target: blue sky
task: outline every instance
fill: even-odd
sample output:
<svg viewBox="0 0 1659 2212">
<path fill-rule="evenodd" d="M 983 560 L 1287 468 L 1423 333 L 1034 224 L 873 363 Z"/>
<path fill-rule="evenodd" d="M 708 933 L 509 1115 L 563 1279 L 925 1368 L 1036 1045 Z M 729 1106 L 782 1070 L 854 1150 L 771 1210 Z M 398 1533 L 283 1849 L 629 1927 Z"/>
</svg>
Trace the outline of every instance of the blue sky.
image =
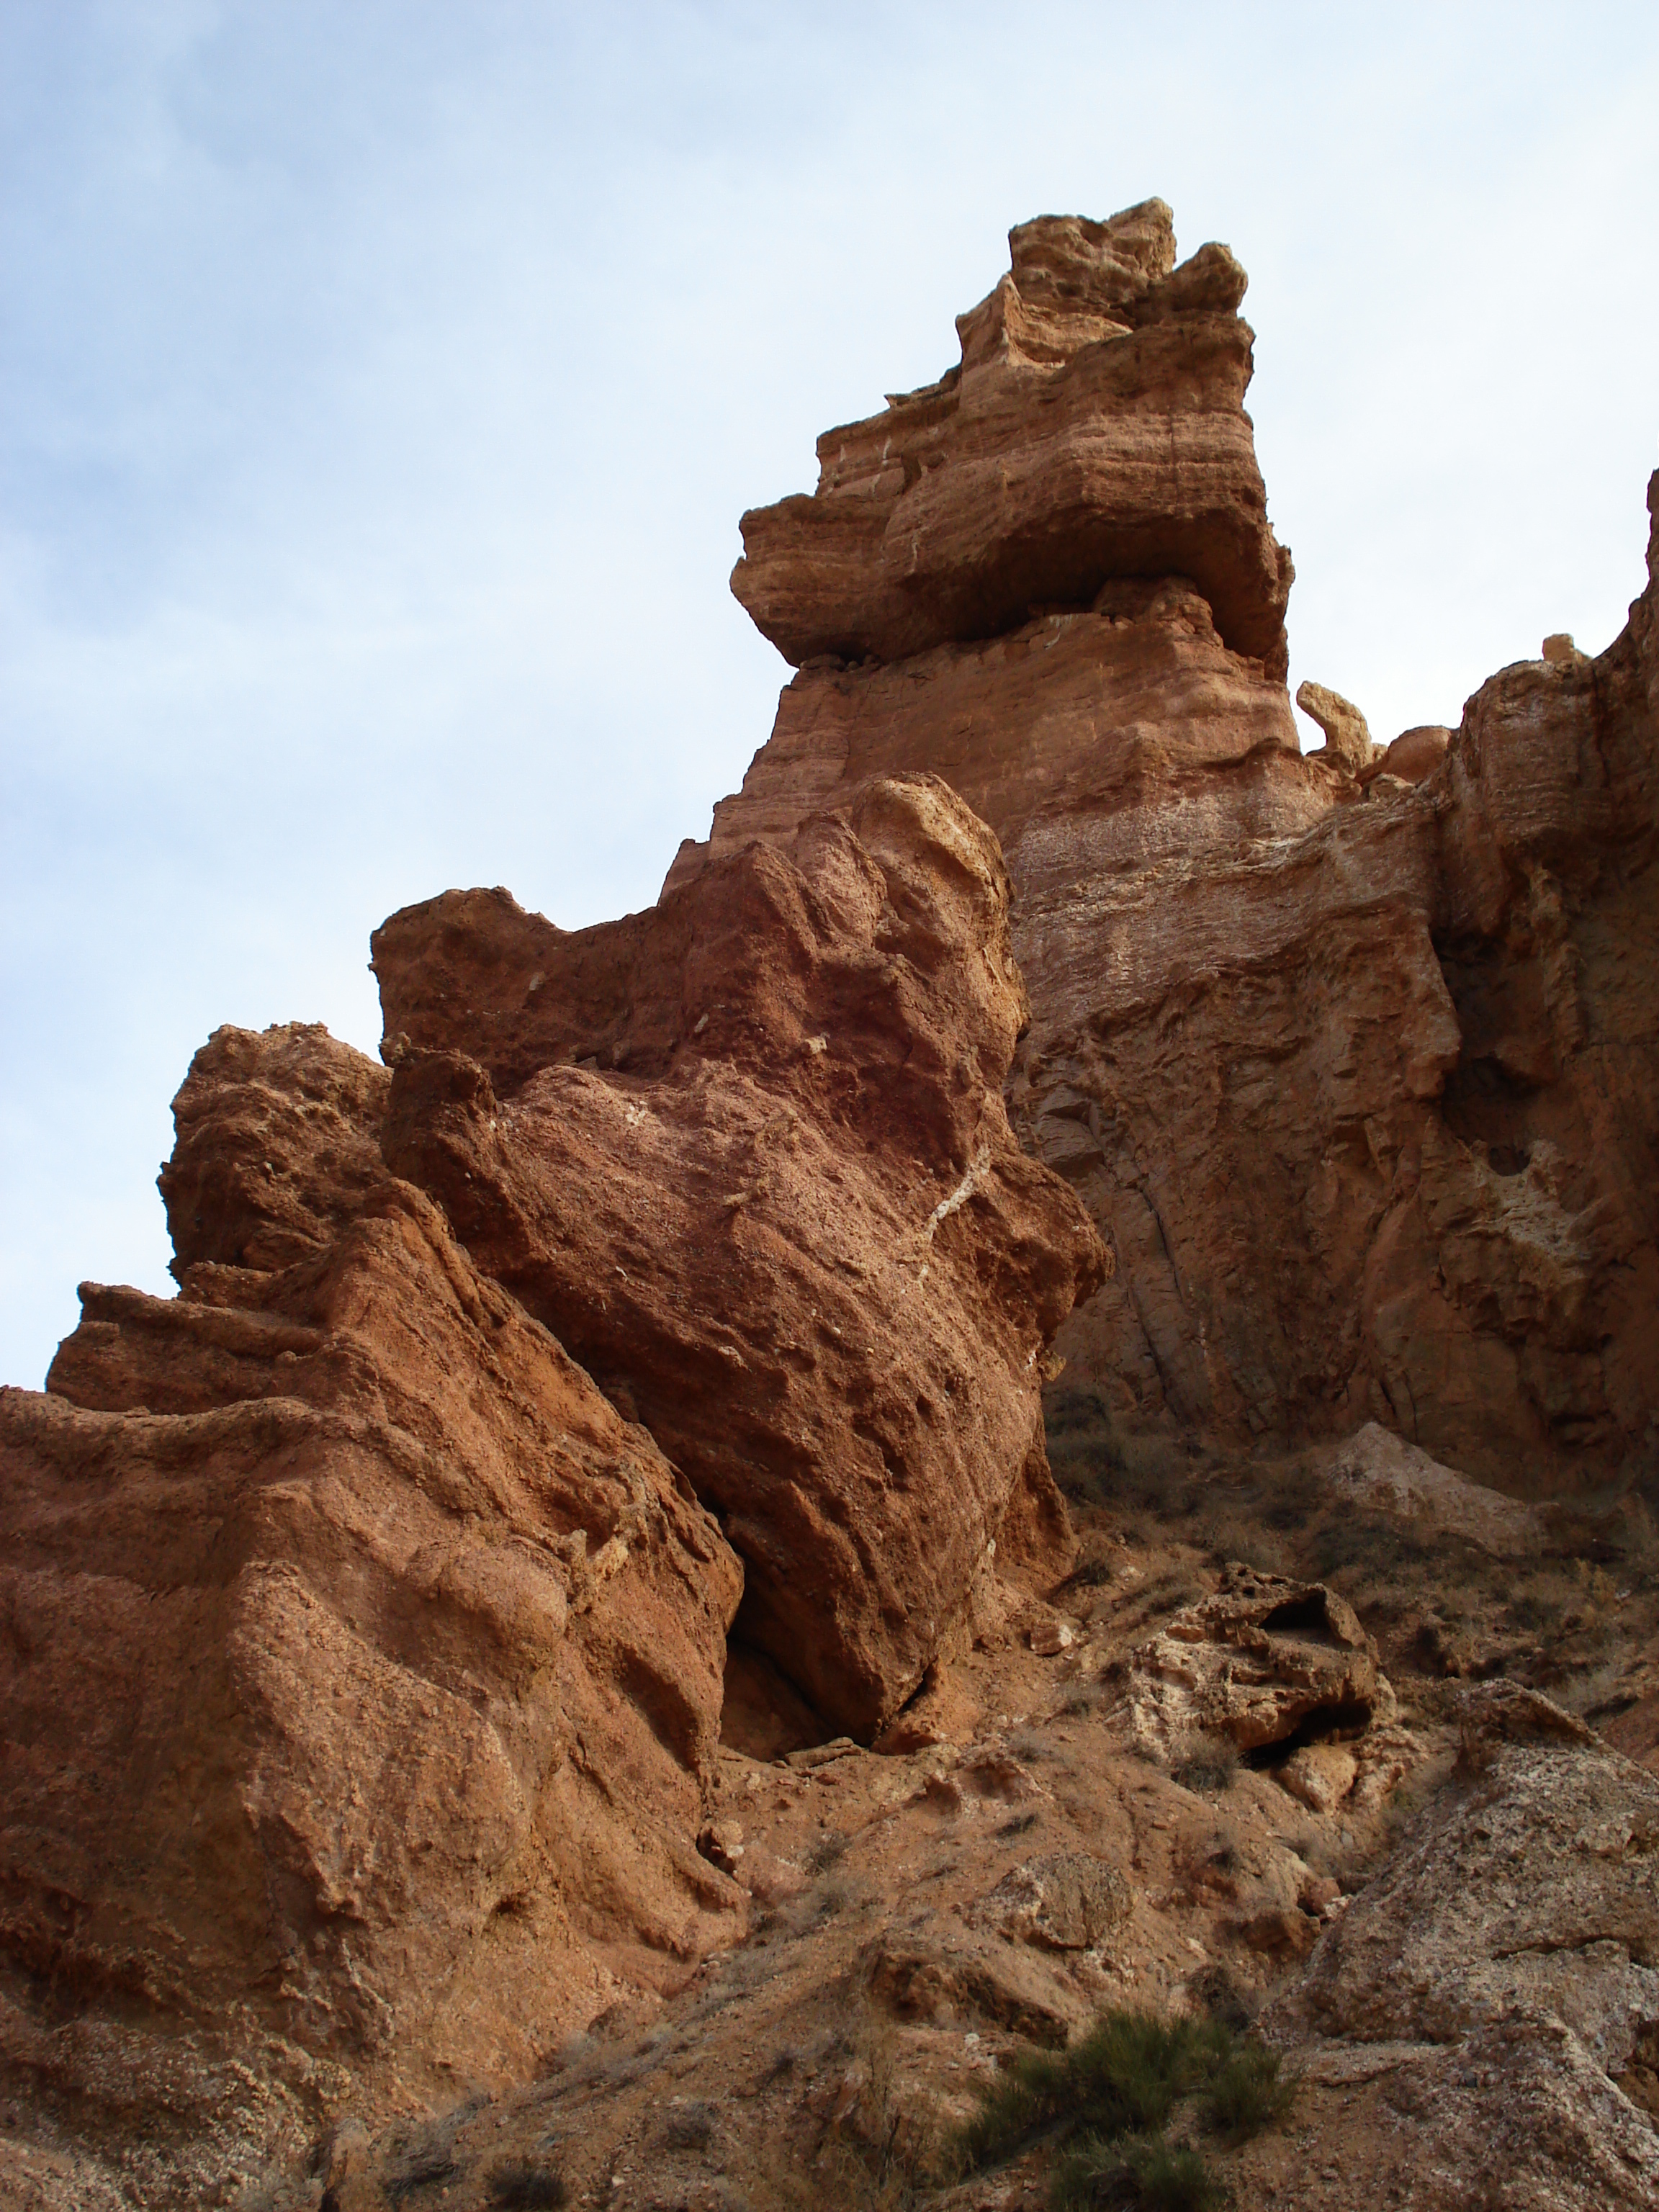
<svg viewBox="0 0 1659 2212">
<path fill-rule="evenodd" d="M 1220 237 L 1249 269 L 1258 372 L 1250 402 L 1276 529 L 1296 552 L 1291 666 L 1354 696 L 1379 734 L 1456 714 L 1479 681 L 1560 628 L 1601 650 L 1644 580 L 1644 484 L 1659 454 L 1659 12 L 1650 7 L 1273 7 L 656 5 L 0 0 L 0 1379 L 38 1385 L 84 1276 L 169 1288 L 155 1170 L 172 1143 L 168 1103 L 194 1048 L 217 1024 L 315 1018 L 369 1050 L 379 1037 L 367 937 L 388 910 L 452 884 L 501 883 L 567 927 L 638 907 L 765 738 L 784 669 L 726 592 L 742 509 L 813 483 L 815 434 L 937 374 L 956 356 L 951 323 L 1005 269 L 1006 228 L 1038 211 L 1107 213 L 1156 191 L 1173 204 L 1182 252 Z"/>
</svg>

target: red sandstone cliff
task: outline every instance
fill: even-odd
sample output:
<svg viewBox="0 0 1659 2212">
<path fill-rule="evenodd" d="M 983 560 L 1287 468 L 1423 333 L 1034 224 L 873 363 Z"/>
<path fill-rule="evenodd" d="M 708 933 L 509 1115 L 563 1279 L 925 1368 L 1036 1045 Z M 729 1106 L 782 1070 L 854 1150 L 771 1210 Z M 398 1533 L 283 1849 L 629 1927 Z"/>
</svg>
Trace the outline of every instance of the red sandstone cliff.
<svg viewBox="0 0 1659 2212">
<path fill-rule="evenodd" d="M 1470 1473 L 1524 1490 L 1589 1484 L 1646 1462 L 1659 1397 L 1659 893 L 1652 865 L 1658 811 L 1654 583 L 1618 641 L 1594 662 L 1552 641 L 1553 659 L 1503 672 L 1470 701 L 1458 732 L 1410 732 L 1384 757 L 1346 701 L 1304 687 L 1330 742 L 1306 758 L 1297 750 L 1244 391 L 1249 335 L 1232 313 L 1244 281 L 1224 248 L 1208 248 L 1172 275 L 1165 214 L 1156 202 L 1103 227 L 1049 218 L 1012 233 L 1014 272 L 963 325 L 964 364 L 923 401 L 822 441 L 819 491 L 747 518 L 737 595 L 801 666 L 739 793 L 717 805 L 708 845 L 683 847 L 667 889 L 754 837 L 787 840 L 802 814 L 867 775 L 926 768 L 954 784 L 999 834 L 1015 886 L 1014 942 L 1033 1007 L 1010 1104 L 1035 1153 L 1072 1178 L 1116 1255 L 1116 1274 L 1061 1334 L 1070 1388 L 1097 1392 L 1115 1422 L 1297 1437 L 1380 1420 Z M 1212 550 L 1258 534 L 1251 592 L 1182 538 L 1197 483 Z M 1022 597 L 1029 485 L 1036 485 L 1052 564 Z M 1103 519 L 1146 504 L 1166 510 L 1170 531 L 1115 532 Z M 929 548 L 949 544 L 950 592 L 936 588 Z M 848 456 L 866 457 L 858 526 Z"/>
<path fill-rule="evenodd" d="M 0 1594 L 11 1660 L 0 1684 L 0 2074 L 52 2128 L 108 2150 L 144 2203 L 215 2202 L 227 2169 L 300 2148 L 331 2110 L 442 2100 L 447 2081 L 516 2077 L 618 1998 L 670 1990 L 744 1924 L 746 1894 L 695 1848 L 714 1773 L 734 1611 L 749 1643 L 835 1728 L 874 1731 L 973 1626 L 1003 1572 L 1062 1573 L 1070 1535 L 1042 1449 L 1042 1358 L 1075 1296 L 1099 1281 L 1104 1255 L 1082 1206 L 1013 1139 L 1002 1090 L 1026 1004 L 1008 941 L 1008 882 L 994 838 L 944 785 L 917 778 L 871 783 L 800 830 L 787 854 L 754 847 L 651 913 L 568 936 L 495 892 L 453 893 L 393 917 L 374 940 L 388 1015 L 390 1072 L 310 1027 L 215 1034 L 174 1102 L 179 1142 L 162 1175 L 180 1297 L 90 1285 L 42 1393 L 0 1393 Z"/>
<path fill-rule="evenodd" d="M 1086 1214 L 1061 1181 L 1023 1154 L 1007 1123 L 1001 1085 L 1028 1010 L 1009 944 L 1007 878 L 994 838 L 940 782 L 883 779 L 847 791 L 842 815 L 809 817 L 784 848 L 757 844 L 725 858 L 644 915 L 568 936 L 495 893 L 455 894 L 392 917 L 374 939 L 393 1073 L 385 1146 L 392 1165 L 439 1197 L 471 1255 L 537 1315 L 654 1437 L 720 1520 L 747 1568 L 739 1628 L 834 1725 L 867 1737 L 903 1703 L 962 1625 L 991 1559 L 1064 1571 L 1065 1517 L 1048 1472 L 1040 1412 L 1041 1358 L 1075 1299 L 1099 1282 L 1103 1259 Z"/>
</svg>

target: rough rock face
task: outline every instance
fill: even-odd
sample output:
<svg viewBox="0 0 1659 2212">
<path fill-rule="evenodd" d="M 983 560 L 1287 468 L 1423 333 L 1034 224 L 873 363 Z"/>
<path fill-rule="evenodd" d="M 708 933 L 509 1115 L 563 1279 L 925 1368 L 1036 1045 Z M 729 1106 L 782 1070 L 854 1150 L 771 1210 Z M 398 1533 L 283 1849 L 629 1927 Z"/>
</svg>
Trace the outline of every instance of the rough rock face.
<svg viewBox="0 0 1659 2212">
<path fill-rule="evenodd" d="M 1495 1555 L 1512 1556 L 1538 1550 L 1543 1534 L 1542 1518 L 1535 1509 L 1488 1487 L 1470 1483 L 1381 1425 L 1370 1422 L 1330 1456 L 1325 1477 L 1334 1494 L 1362 1510 L 1395 1518 L 1424 1534 L 1453 1534 Z"/>
<path fill-rule="evenodd" d="M 83 1285 L 83 1322 L 58 1352 L 46 1393 L 0 1397 L 7 1668 L 0 1681 L 6 1876 L 0 1907 L 0 2066 L 46 2109 L 143 2142 L 126 2163 L 193 2203 L 198 2151 L 213 2163 L 289 2144 L 361 2084 L 392 2097 L 453 2078 L 514 2075 L 622 1993 L 671 1983 L 732 1929 L 743 1899 L 690 1844 L 717 1741 L 726 1631 L 741 1589 L 740 1565 L 645 1431 L 625 1422 L 544 1330 L 470 1263 L 429 1199 L 370 1167 L 386 1073 L 315 1028 L 217 1033 L 183 1087 L 168 1198 L 190 1207 L 182 1299 Z"/>
<path fill-rule="evenodd" d="M 1228 583 L 1152 532 L 1097 568 L 1093 526 L 1067 494 L 1050 497 L 1043 543 L 1074 545 L 1075 574 L 1022 603 L 1003 586 L 1030 455 L 1059 435 L 1114 454 L 1160 418 L 1148 386 L 1106 374 L 1182 319 L 1100 336 L 1078 257 L 1097 249 L 1116 269 L 1115 226 L 1032 226 L 987 325 L 1009 332 L 997 404 L 974 416 L 972 467 L 956 458 L 974 378 L 969 363 L 934 394 L 938 465 L 908 468 L 909 400 L 877 423 L 828 437 L 820 492 L 745 520 L 750 552 L 733 585 L 764 630 L 806 663 L 782 695 L 775 733 L 701 845 L 682 847 L 669 889 L 757 836 L 777 842 L 856 778 L 914 767 L 945 776 L 999 834 L 1017 891 L 1013 938 L 1034 1015 L 1009 1093 L 1016 1127 L 1084 1197 L 1118 1261 L 1115 1276 L 1060 1335 L 1074 1386 L 1098 1391 L 1124 1429 L 1173 1425 L 1230 1437 L 1338 1435 L 1376 1419 L 1467 1474 L 1537 1495 L 1647 1466 L 1659 1394 L 1659 588 L 1651 580 L 1621 638 L 1595 661 L 1570 647 L 1499 673 L 1469 702 L 1457 732 L 1407 732 L 1378 757 L 1358 710 L 1321 686 L 1306 687 L 1330 733 L 1322 753 L 1298 754 L 1278 645 L 1237 617 Z M 1204 332 L 1242 368 L 1223 405 L 1179 386 L 1182 436 L 1221 438 L 1242 470 L 1250 435 L 1238 402 L 1249 345 L 1230 310 L 1206 307 Z M 1124 460 L 1098 481 L 1188 514 L 1184 490 Z M 899 620 L 897 606 L 943 608 L 927 563 L 947 540 L 959 619 Z M 1139 210 L 1121 222 L 1143 256 L 1157 226 Z M 1042 237 L 1061 282 L 1028 281 Z M 919 500 L 914 562 L 898 519 Z M 1015 489 L 1006 504 L 983 493 L 1003 468 Z M 1029 298 L 1043 342 L 1019 337 Z"/>
<path fill-rule="evenodd" d="M 1492 2204 L 1486 2182 L 1497 2177 L 1504 2204 L 1581 2212 L 1650 2206 L 1659 2197 L 1659 1783 L 1536 1694 L 1495 1683 L 1466 1696 L 1466 1779 L 1423 1814 L 1392 1862 L 1323 1936 L 1301 1980 L 1268 2009 L 1267 2033 L 1293 2046 L 1305 2080 L 1344 2090 L 1345 2186 L 1357 2202 L 1385 2179 L 1425 2212 Z"/>
<path fill-rule="evenodd" d="M 1039 1398 L 1042 1355 L 1076 1297 L 1099 1282 L 1103 1256 L 1085 1213 L 1060 1180 L 1022 1154 L 1008 1127 L 1001 1087 L 1027 1008 L 1009 943 L 1007 880 L 994 838 L 942 783 L 919 778 L 877 781 L 846 793 L 842 814 L 809 818 L 783 849 L 759 844 L 722 860 L 648 913 L 568 936 L 496 893 L 451 894 L 392 917 L 374 940 L 393 1073 L 384 1146 L 392 1166 L 437 1196 L 474 1260 L 550 1328 L 715 1507 L 747 1570 L 740 1632 L 806 1694 L 825 1721 L 867 1737 L 902 1705 L 965 1623 L 990 1565 L 1063 1565 L 1066 1519 L 1046 1468 Z"/>
<path fill-rule="evenodd" d="M 1284 613 L 1292 570 L 1271 532 L 1243 398 L 1250 376 L 1252 332 L 1236 313 L 1247 279 L 1225 247 L 1210 245 L 1177 268 L 1171 211 L 1155 199 L 1104 222 L 1043 217 L 1011 233 L 1012 271 L 978 307 L 957 319 L 962 362 L 935 385 L 890 400 L 884 415 L 828 432 L 818 442 L 817 491 L 747 514 L 732 588 L 763 631 L 797 665 L 822 655 L 893 661 L 945 643 L 1000 634 L 1019 624 L 1042 602 L 1085 608 L 1113 578 L 1184 574 L 1197 582 L 1228 645 L 1285 673 Z"/>
<path fill-rule="evenodd" d="M 1376 1647 L 1346 1601 L 1321 1583 L 1301 1583 L 1236 1565 L 1226 1571 L 1218 1591 L 1178 1613 L 1160 1634 L 1134 1652 L 1128 1668 L 1128 1704 L 1133 1737 L 1151 1755 L 1168 1757 L 1202 1735 L 1225 1736 L 1246 1753 L 1301 1745 L 1319 1738 L 1358 1737 L 1382 1709 L 1392 1715 L 1394 1696 L 1377 1665 Z"/>
</svg>

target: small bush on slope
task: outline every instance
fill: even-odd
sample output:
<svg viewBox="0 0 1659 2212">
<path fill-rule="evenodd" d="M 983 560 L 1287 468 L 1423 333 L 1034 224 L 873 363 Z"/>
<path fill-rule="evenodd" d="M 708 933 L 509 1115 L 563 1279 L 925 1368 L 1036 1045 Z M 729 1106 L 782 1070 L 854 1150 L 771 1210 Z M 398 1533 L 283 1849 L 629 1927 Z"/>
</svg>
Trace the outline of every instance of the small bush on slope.
<svg viewBox="0 0 1659 2212">
<path fill-rule="evenodd" d="M 1029 2051 L 981 2091 L 981 2110 L 962 2128 L 954 2147 L 958 2171 L 977 2171 L 1009 2157 L 1046 2133 L 1072 2146 L 1054 2175 L 1055 2212 L 1096 2204 L 1127 2203 L 1177 2212 L 1204 2212 L 1221 2200 L 1200 2154 L 1189 2146 L 1165 2144 L 1160 2133 L 1176 2104 L 1193 2097 L 1207 2124 L 1237 2142 L 1284 2114 L 1293 2094 L 1276 2053 L 1240 2038 L 1218 2020 L 1164 2021 L 1144 2012 L 1120 2008 L 1103 2014 L 1089 2033 L 1065 2051 Z"/>
</svg>

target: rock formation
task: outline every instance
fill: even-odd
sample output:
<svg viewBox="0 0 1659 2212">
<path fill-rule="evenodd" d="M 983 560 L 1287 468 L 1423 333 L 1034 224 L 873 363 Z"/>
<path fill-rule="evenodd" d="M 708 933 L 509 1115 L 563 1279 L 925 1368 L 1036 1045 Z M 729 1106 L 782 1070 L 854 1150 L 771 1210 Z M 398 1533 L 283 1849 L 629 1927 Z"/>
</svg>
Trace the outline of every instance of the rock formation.
<svg viewBox="0 0 1659 2212">
<path fill-rule="evenodd" d="M 1085 608 L 1112 579 L 1180 574 L 1195 580 L 1227 645 L 1283 676 L 1286 662 L 1283 617 L 1292 569 L 1272 533 L 1242 398 L 1250 374 L 1251 332 L 1236 313 L 1247 279 L 1226 248 L 1211 245 L 1178 268 L 1170 210 L 1155 199 L 1101 224 L 1078 218 L 1036 220 L 1011 233 L 1012 270 L 981 305 L 957 319 L 962 362 L 933 386 L 890 399 L 884 415 L 827 432 L 818 442 L 817 490 L 744 515 L 733 589 L 762 631 L 797 665 L 823 656 L 892 662 L 940 645 L 1011 631 L 1043 602 Z"/>
<path fill-rule="evenodd" d="M 963 1623 L 990 1562 L 1063 1571 L 1064 1518 L 1043 1451 L 1039 1363 L 1074 1298 L 1099 1282 L 1102 1254 L 1085 1212 L 1060 1180 L 1023 1155 L 1007 1125 L 1001 1085 L 1028 1010 L 1009 945 L 1007 879 L 994 839 L 940 782 L 880 780 L 844 794 L 844 815 L 808 819 L 785 848 L 758 845 L 726 858 L 648 913 L 568 936 L 496 893 L 453 894 L 392 917 L 374 939 L 393 1072 L 385 1143 L 392 1164 L 439 1197 L 471 1255 L 546 1325 L 653 1436 L 721 1522 L 747 1568 L 739 1633 L 804 1692 L 826 1723 L 869 1737 L 908 1697 Z"/>
<path fill-rule="evenodd" d="M 1041 1362 L 1075 1294 L 1100 1280 L 1103 1251 L 1075 1197 L 1013 1141 L 1001 1088 L 1027 1007 L 1008 944 L 1008 882 L 994 839 L 945 787 L 926 778 L 874 783 L 802 829 L 789 855 L 756 847 L 648 915 L 568 936 L 496 893 L 453 894 L 394 917 L 374 940 L 389 1014 L 388 1071 L 310 1027 L 215 1035 L 175 1101 L 178 1145 L 162 1175 L 180 1297 L 91 1285 L 41 1394 L 0 1399 L 8 1670 L 0 1690 L 5 1882 L 0 1899 L 0 2066 L 40 2109 L 110 2143 L 157 2202 L 210 2202 L 228 2164 L 297 2148 L 324 2112 L 358 2096 L 383 2110 L 457 2079 L 525 2077 L 549 2047 L 616 2002 L 669 1989 L 741 1925 L 746 1894 L 694 1845 L 718 1745 L 731 1626 L 749 1567 L 745 1632 L 827 1717 L 873 1731 L 1013 1574 L 1062 1572 L 1070 1540 L 1042 1449 Z"/>
<path fill-rule="evenodd" d="M 1426 727 L 1375 748 L 1358 708 L 1317 684 L 1299 692 L 1328 732 L 1323 752 L 1299 754 L 1283 678 L 1282 593 L 1243 410 L 1251 336 L 1235 314 L 1243 274 L 1218 246 L 1174 270 L 1164 210 L 1156 203 L 1101 227 L 1048 218 L 1013 233 L 1014 271 L 963 326 L 963 365 L 931 392 L 822 441 L 819 490 L 749 518 L 733 589 L 799 666 L 740 793 L 718 805 L 708 843 L 682 847 L 668 888 L 756 837 L 786 842 L 804 814 L 867 775 L 924 768 L 945 777 L 999 834 L 1015 885 L 1014 941 L 1034 1015 L 1009 1094 L 1017 1127 L 1085 1197 L 1117 1261 L 1115 1275 L 1061 1334 L 1073 1386 L 1098 1393 L 1120 1432 L 1158 1426 L 1236 1437 L 1340 1435 L 1376 1419 L 1466 1474 L 1532 1493 L 1625 1479 L 1653 1461 L 1659 1412 L 1659 587 L 1651 581 L 1623 635 L 1595 661 L 1566 646 L 1493 678 L 1469 702 L 1455 738 Z M 1121 512 L 1164 504 L 1169 527 L 1116 528 Z M 1200 509 L 1210 561 L 1181 532 Z"/>
<path fill-rule="evenodd" d="M 1659 476 L 1648 589 L 1599 659 L 1558 635 L 1438 726 L 1375 744 L 1360 708 L 1318 684 L 1297 691 L 1328 742 L 1302 756 L 1285 685 L 1288 583 L 1253 455 L 1243 270 L 1217 245 L 1177 265 L 1169 210 L 1155 200 L 1104 223 L 1046 217 L 1012 234 L 1012 272 L 960 325 L 960 368 L 821 442 L 818 490 L 745 517 L 737 594 L 799 668 L 748 776 L 645 913 L 568 934 L 496 891 L 445 892 L 376 932 L 383 1066 L 307 1026 L 214 1035 L 179 1091 L 165 1197 L 179 1297 L 90 1285 L 42 1393 L 0 1392 L 0 2205 L 366 2212 L 440 2191 L 471 2203 L 691 2203 L 685 2158 L 714 2147 L 723 2200 L 888 2198 L 1024 2040 L 1061 2045 L 1109 2003 L 1264 2016 L 1299 2067 L 1299 2128 L 1226 2148 L 1240 2200 L 1309 2208 L 1407 2189 L 1425 2212 L 1505 2203 L 1635 2208 L 1659 2191 L 1659 1783 L 1530 1686 L 1446 1680 L 1523 1669 L 1659 1766 L 1650 1521 L 1633 1494 L 1580 1554 L 1587 1508 L 1659 1466 Z M 1041 1395 L 1066 1363 L 1064 1436 L 1088 1522 L 1080 1553 L 1047 1462 Z M 994 2185 L 1012 2203 L 1055 2147 L 1046 2132 Z M 1403 1778 L 1428 1801 L 1397 1852 Z"/>
<path fill-rule="evenodd" d="M 1151 1756 L 1170 1757 L 1202 1736 L 1224 1737 L 1245 1753 L 1272 1753 L 1280 1758 L 1310 1742 L 1359 1738 L 1380 1711 L 1393 1716 L 1393 1692 L 1378 1667 L 1376 1648 L 1346 1602 L 1320 1583 L 1303 1584 L 1237 1565 L 1227 1570 L 1216 1593 L 1177 1613 L 1157 1638 L 1136 1650 L 1130 1660 L 1127 1701 L 1134 1741 Z"/>
<path fill-rule="evenodd" d="M 729 1933 L 743 1899 L 690 1844 L 718 1736 L 726 1630 L 742 1584 L 738 1561 L 643 1430 L 625 1423 L 548 1334 L 470 1263 L 431 1201 L 377 1166 L 374 1113 L 386 1073 L 314 1028 L 221 1032 L 198 1054 L 182 1092 L 168 1198 L 191 1208 L 177 1301 L 89 1285 L 43 1395 L 8 1390 L 0 1404 L 6 1526 L 2 2062 L 51 2108 L 125 2135 L 146 2114 L 139 2162 L 188 2185 L 190 2139 L 212 2136 L 219 2161 L 295 2142 L 359 2082 L 387 2095 L 481 2073 L 518 2072 L 623 1991 L 666 1982 Z"/>
<path fill-rule="evenodd" d="M 1540 1697 L 1498 1683 L 1466 1695 L 1463 1775 L 1415 1824 L 1393 1862 L 1322 1936 L 1304 1976 L 1269 2008 L 1267 2033 L 1291 2045 L 1311 2088 L 1341 2096 L 1345 2192 L 1358 2202 L 1408 2180 L 1411 2203 L 1433 2212 L 1496 2202 L 1582 2212 L 1638 2211 L 1659 2197 L 1659 1910 L 1653 1863 L 1659 1848 L 1659 1783 Z M 1311 2207 L 1329 2200 L 1312 2188 L 1291 2199 Z"/>
</svg>

